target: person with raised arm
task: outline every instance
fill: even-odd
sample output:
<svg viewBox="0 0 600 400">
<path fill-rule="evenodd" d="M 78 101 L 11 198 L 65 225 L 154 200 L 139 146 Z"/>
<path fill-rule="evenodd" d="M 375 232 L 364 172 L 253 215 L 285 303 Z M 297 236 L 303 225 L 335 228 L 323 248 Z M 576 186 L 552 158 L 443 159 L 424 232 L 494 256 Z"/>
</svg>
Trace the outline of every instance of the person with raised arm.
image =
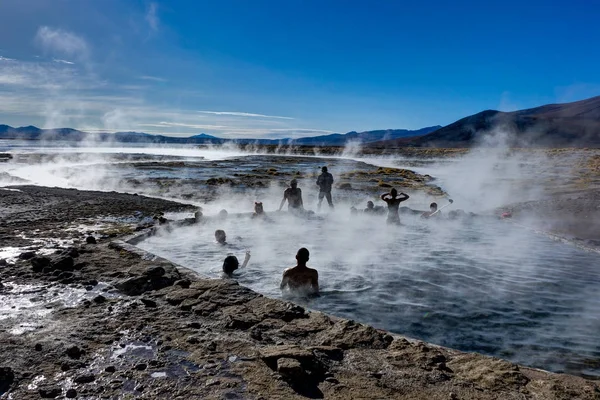
<svg viewBox="0 0 600 400">
<path fill-rule="evenodd" d="M 398 194 L 397 190 L 393 187 L 389 193 L 385 193 L 381 195 L 381 199 L 387 203 L 388 209 L 387 224 L 400 224 L 399 209 L 399 204 L 409 198 L 409 195 L 402 193 Z"/>
<path fill-rule="evenodd" d="M 250 259 L 251 255 L 248 249 L 245 254 L 245 258 L 243 264 L 239 267 L 239 262 L 236 256 L 232 255 L 228 255 L 225 259 L 222 266 L 223 272 L 227 277 L 232 277 L 233 272 L 239 268 L 244 268 L 246 267 Z"/>
<path fill-rule="evenodd" d="M 296 255 L 297 265 L 284 271 L 282 280 L 280 286 L 281 290 L 289 289 L 293 294 L 308 295 L 316 295 L 319 293 L 318 274 L 317 270 L 307 267 L 306 263 L 309 261 L 309 252 L 305 247 L 298 250 Z"/>
</svg>

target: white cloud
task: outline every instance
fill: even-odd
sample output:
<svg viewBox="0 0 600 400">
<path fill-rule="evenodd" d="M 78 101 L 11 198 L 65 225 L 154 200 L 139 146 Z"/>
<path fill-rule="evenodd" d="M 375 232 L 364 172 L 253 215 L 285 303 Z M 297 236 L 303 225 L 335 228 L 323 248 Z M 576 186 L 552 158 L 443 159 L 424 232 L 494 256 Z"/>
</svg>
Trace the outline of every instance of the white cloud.
<svg viewBox="0 0 600 400">
<path fill-rule="evenodd" d="M 157 123 L 153 123 L 139 124 L 139 126 L 159 127 L 163 128 L 170 127 L 180 127 L 192 129 L 215 129 L 219 130 L 229 128 L 229 127 L 221 125 L 217 125 L 205 124 L 201 125 L 197 124 L 178 123 L 174 122 L 164 122 L 162 121 Z"/>
<path fill-rule="evenodd" d="M 61 63 L 70 65 L 74 65 L 75 63 L 70 61 L 59 59 L 53 59 L 53 61 L 57 63 Z"/>
<path fill-rule="evenodd" d="M 85 59 L 88 57 L 89 47 L 86 41 L 81 37 L 73 33 L 59 29 L 54 29 L 47 26 L 41 26 L 38 30 L 35 39 L 38 44 L 48 53 L 65 55 L 81 59 Z"/>
<path fill-rule="evenodd" d="M 0 56 L 0 61 L 15 61 L 15 59 L 8 58 L 6 57 Z"/>
<path fill-rule="evenodd" d="M 158 4 L 154 2 L 152 2 L 149 6 L 145 16 L 146 21 L 151 29 L 151 30 L 155 32 L 158 31 L 159 23 L 160 22 L 157 13 L 158 8 Z"/>
<path fill-rule="evenodd" d="M 259 114 L 243 112 L 238 112 L 218 111 L 197 111 L 200 113 L 218 115 L 245 117 L 256 118 L 254 117 L 264 118 L 281 119 L 292 120 L 295 118 L 289 117 L 279 116 L 275 116 Z"/>
<path fill-rule="evenodd" d="M 167 82 L 168 80 L 164 78 L 152 76 L 145 75 L 143 76 L 139 76 L 138 79 L 153 81 L 158 82 Z"/>
</svg>

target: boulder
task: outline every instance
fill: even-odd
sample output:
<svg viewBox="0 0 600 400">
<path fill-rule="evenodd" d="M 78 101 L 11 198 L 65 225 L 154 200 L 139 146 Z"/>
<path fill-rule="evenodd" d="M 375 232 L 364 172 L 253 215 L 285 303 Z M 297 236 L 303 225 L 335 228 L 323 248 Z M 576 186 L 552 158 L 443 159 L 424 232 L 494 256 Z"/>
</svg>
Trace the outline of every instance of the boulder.
<svg viewBox="0 0 600 400">
<path fill-rule="evenodd" d="M 277 372 L 286 380 L 292 382 L 298 382 L 304 380 L 306 374 L 301 364 L 298 360 L 291 358 L 279 358 L 277 361 Z"/>
<path fill-rule="evenodd" d="M 91 374 L 85 374 L 75 377 L 73 380 L 74 383 L 89 383 L 95 381 L 95 376 Z"/>
<path fill-rule="evenodd" d="M 50 265 L 53 269 L 56 269 L 64 271 L 73 271 L 74 269 L 74 261 L 72 257 L 68 255 L 62 255 L 62 254 L 57 257 L 53 259 Z"/>
<path fill-rule="evenodd" d="M 55 398 L 61 395 L 62 391 L 60 387 L 41 387 L 37 390 L 41 398 Z"/>
<path fill-rule="evenodd" d="M 19 254 L 18 258 L 22 260 L 29 260 L 35 257 L 36 255 L 36 253 L 32 251 L 28 251 L 20 254 Z"/>
<path fill-rule="evenodd" d="M 87 244 L 97 244 L 97 242 L 94 236 L 88 236 L 87 238 L 86 236 L 86 240 L 85 238 Z"/>
<path fill-rule="evenodd" d="M 67 348 L 65 353 L 71 358 L 77 359 L 80 358 L 83 352 L 82 351 L 78 346 L 74 345 Z"/>
<path fill-rule="evenodd" d="M 46 267 L 50 266 L 51 260 L 46 257 L 38 256 L 36 257 L 32 257 L 30 261 L 34 272 L 42 272 L 42 270 Z"/>
<path fill-rule="evenodd" d="M 140 295 L 148 291 L 158 290 L 172 285 L 181 278 L 180 274 L 176 268 L 170 264 L 165 264 L 161 265 L 153 265 L 146 268 L 138 268 L 140 267 L 131 268 L 129 272 L 132 277 L 121 280 L 115 284 L 116 288 L 126 294 L 131 296 Z"/>
<path fill-rule="evenodd" d="M 13 383 L 15 378 L 14 373 L 10 367 L 0 367 L 0 395 L 7 392 L 10 388 Z"/>
<path fill-rule="evenodd" d="M 319 333 L 321 340 L 321 345 L 338 347 L 342 349 L 348 349 L 361 347 L 365 348 L 380 349 L 387 348 L 393 339 L 389 334 L 383 331 L 377 330 L 369 326 L 357 323 L 351 320 L 338 320 L 332 327 Z"/>
</svg>

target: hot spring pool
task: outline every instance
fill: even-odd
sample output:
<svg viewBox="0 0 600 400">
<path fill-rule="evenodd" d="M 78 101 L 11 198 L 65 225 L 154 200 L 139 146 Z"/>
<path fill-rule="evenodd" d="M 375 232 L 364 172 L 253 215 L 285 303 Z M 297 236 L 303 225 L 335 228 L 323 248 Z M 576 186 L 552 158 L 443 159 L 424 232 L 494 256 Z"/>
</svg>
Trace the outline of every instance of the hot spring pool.
<svg viewBox="0 0 600 400">
<path fill-rule="evenodd" d="M 439 221 L 421 221 L 412 217 L 403 217 L 404 227 L 387 227 L 383 217 L 360 216 L 350 220 L 347 212 L 339 211 L 320 220 L 304 221 L 285 214 L 271 213 L 275 222 L 265 223 L 239 217 L 165 231 L 142 242 L 138 246 L 208 276 L 220 278 L 222 261 L 230 252 L 243 261 L 245 249 L 251 249 L 252 257 L 246 269 L 237 271 L 236 279 L 242 284 L 270 297 L 281 297 L 279 285 L 283 269 L 295 265 L 295 253 L 301 246 L 310 250 L 309 266 L 318 269 L 322 296 L 302 305 L 339 316 L 352 319 L 397 333 L 465 351 L 475 351 L 504 358 L 522 364 L 554 371 L 600 378 L 600 263 L 598 256 L 532 233 L 505 222 L 485 219 L 461 222 Z M 214 243 L 215 229 L 225 229 L 229 244 L 224 246 Z"/>
</svg>

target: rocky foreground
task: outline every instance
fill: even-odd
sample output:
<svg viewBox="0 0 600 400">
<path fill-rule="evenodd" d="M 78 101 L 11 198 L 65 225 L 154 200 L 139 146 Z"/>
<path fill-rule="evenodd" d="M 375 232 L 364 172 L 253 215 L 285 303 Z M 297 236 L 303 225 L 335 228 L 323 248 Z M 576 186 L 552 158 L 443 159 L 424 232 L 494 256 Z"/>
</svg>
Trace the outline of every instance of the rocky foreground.
<svg viewBox="0 0 600 400">
<path fill-rule="evenodd" d="M 138 196 L 29 187 L 2 197 L 3 208 L 11 198 L 12 212 L 4 208 L 2 226 L 4 238 L 17 228 L 22 237 L 11 244 L 25 245 L 18 257 L 0 263 L 0 398 L 24 399 L 51 398 L 156 398 L 275 399 L 280 398 L 385 399 L 600 399 L 600 383 L 582 378 L 530 369 L 486 356 L 463 353 L 390 334 L 359 323 L 314 312 L 288 302 L 266 298 L 230 280 L 204 279 L 161 258 L 147 254 L 113 236 L 119 233 L 101 233 L 97 227 L 80 228 L 93 213 L 98 218 L 126 216 L 135 211 L 154 214 L 159 208 L 177 210 L 176 203 Z M 31 210 L 18 209 L 17 199 L 22 196 L 25 208 L 51 193 L 52 205 Z M 51 246 L 36 241 L 59 230 L 66 232 L 61 238 L 71 243 Z M 92 202 L 89 207 L 71 204 L 77 196 Z M 34 240 L 26 236 L 37 229 Z M 68 230 L 75 223 L 80 229 Z"/>
</svg>

